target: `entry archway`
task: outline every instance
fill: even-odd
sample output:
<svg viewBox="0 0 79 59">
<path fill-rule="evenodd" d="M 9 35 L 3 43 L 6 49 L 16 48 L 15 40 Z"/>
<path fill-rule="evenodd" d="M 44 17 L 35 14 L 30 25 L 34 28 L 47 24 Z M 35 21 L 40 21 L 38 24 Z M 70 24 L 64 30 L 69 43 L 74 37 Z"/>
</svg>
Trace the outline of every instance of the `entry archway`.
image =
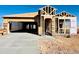
<svg viewBox="0 0 79 59">
<path fill-rule="evenodd" d="M 45 34 L 48 35 L 52 35 L 52 19 L 50 18 L 46 18 L 45 21 Z"/>
</svg>

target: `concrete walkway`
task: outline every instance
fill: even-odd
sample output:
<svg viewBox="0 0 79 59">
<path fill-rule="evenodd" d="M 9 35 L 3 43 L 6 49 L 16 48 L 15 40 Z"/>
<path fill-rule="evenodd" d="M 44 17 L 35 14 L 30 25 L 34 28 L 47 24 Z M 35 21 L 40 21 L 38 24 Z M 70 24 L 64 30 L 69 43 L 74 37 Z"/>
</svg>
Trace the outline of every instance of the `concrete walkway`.
<svg viewBox="0 0 79 59">
<path fill-rule="evenodd" d="M 26 33 L 9 33 L 11 34 L 1 37 L 0 38 L 0 54 L 22 54 L 20 53 L 25 54 L 39 54 L 40 53 L 37 42 L 38 40 L 39 38 L 40 40 L 40 36 L 32 34 Z"/>
</svg>

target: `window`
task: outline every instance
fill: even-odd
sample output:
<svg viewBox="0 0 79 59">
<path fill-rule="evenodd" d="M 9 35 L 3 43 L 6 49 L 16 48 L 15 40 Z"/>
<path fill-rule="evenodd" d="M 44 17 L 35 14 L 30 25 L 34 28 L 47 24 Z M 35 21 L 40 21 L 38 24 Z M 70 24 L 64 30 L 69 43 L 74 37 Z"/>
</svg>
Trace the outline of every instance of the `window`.
<svg viewBox="0 0 79 59">
<path fill-rule="evenodd" d="M 36 25 L 34 24 L 30 24 L 30 29 L 36 29 Z"/>
<path fill-rule="evenodd" d="M 46 7 L 46 11 L 48 14 L 48 7 Z"/>
<path fill-rule="evenodd" d="M 33 29 L 36 29 L 36 25 L 33 25 Z"/>
<path fill-rule="evenodd" d="M 66 28 L 70 28 L 70 19 L 66 19 L 65 22 L 65 26 Z"/>
<path fill-rule="evenodd" d="M 31 24 L 30 23 L 30 28 L 33 29 L 33 25 Z"/>
<path fill-rule="evenodd" d="M 25 27 L 28 29 L 29 29 L 29 24 Z"/>
<path fill-rule="evenodd" d="M 61 19 L 59 21 L 59 27 L 62 28 L 64 27 L 64 21 L 65 20 Z"/>
</svg>

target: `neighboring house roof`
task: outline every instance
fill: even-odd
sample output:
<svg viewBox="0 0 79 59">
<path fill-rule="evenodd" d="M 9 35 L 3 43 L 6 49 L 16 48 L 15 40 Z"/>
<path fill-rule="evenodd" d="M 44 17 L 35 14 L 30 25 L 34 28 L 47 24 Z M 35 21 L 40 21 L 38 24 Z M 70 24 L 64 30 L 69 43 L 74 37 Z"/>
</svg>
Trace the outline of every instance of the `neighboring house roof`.
<svg viewBox="0 0 79 59">
<path fill-rule="evenodd" d="M 62 12 L 61 13 L 56 15 L 56 16 L 60 16 L 63 17 L 61 16 L 71 17 L 75 17 L 75 16 L 71 14 L 64 11 Z"/>
<path fill-rule="evenodd" d="M 26 13 L 18 14 L 7 15 L 3 16 L 3 18 L 8 17 L 34 17 L 38 15 L 38 12 L 34 12 L 30 13 Z"/>
</svg>

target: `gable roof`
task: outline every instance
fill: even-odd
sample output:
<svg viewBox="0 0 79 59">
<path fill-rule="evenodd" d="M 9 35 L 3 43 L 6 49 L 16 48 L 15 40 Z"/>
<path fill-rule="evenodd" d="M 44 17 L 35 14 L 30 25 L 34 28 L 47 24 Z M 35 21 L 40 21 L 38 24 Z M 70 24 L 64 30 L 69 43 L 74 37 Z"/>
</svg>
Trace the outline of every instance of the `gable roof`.
<svg viewBox="0 0 79 59">
<path fill-rule="evenodd" d="M 56 15 L 56 16 L 60 16 L 63 17 L 61 16 L 71 17 L 75 17 L 75 16 L 67 12 L 64 11 L 62 12 L 61 13 Z"/>
<path fill-rule="evenodd" d="M 49 5 L 47 5 L 38 9 L 41 10 L 48 8 L 55 10 L 57 9 Z"/>
<path fill-rule="evenodd" d="M 34 17 L 38 15 L 38 12 L 34 12 L 30 13 L 26 13 L 18 14 L 7 15 L 3 16 L 3 18 L 8 17 Z"/>
<path fill-rule="evenodd" d="M 39 9 L 40 12 L 41 10 L 41 14 L 44 14 L 42 15 L 46 14 L 53 15 L 53 12 L 57 11 L 56 10 L 56 8 L 51 7 L 53 6 L 48 5 L 46 6 L 45 6 Z"/>
</svg>

